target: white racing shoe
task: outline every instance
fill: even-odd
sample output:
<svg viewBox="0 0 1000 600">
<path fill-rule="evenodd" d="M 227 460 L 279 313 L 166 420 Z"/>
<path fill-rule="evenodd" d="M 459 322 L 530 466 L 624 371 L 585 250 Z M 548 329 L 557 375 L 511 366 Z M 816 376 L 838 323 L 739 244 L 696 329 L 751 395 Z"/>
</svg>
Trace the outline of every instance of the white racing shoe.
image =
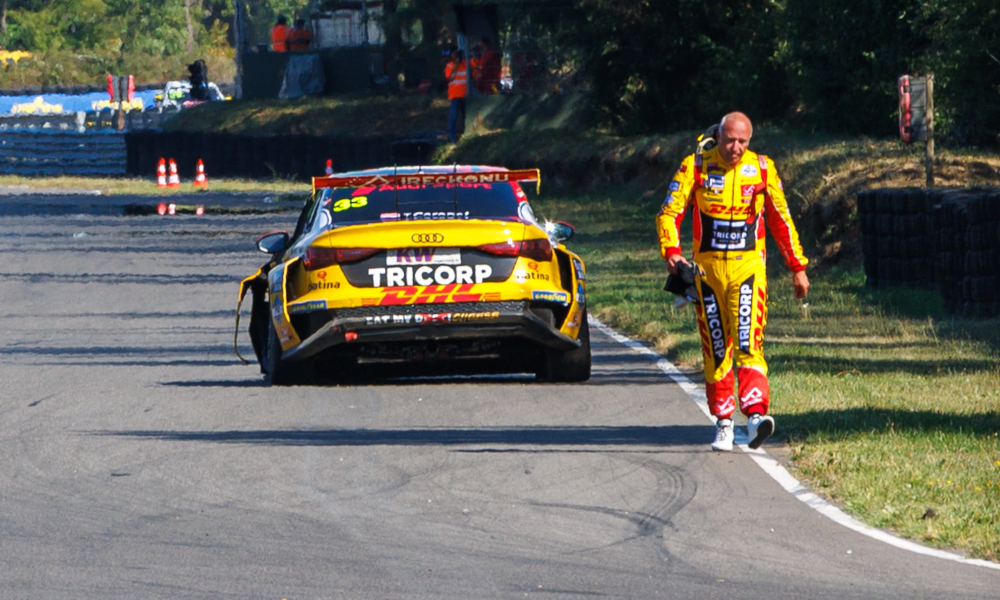
<svg viewBox="0 0 1000 600">
<path fill-rule="evenodd" d="M 719 419 L 717 422 L 717 433 L 715 441 L 711 445 L 712 450 L 716 451 L 729 452 L 733 451 L 734 439 L 734 432 L 733 421 L 730 419 Z"/>
<path fill-rule="evenodd" d="M 754 449 L 759 448 L 764 441 L 773 434 L 775 423 L 772 417 L 755 413 L 749 417 L 747 426 L 749 443 L 748 444 L 749 448 Z"/>
</svg>

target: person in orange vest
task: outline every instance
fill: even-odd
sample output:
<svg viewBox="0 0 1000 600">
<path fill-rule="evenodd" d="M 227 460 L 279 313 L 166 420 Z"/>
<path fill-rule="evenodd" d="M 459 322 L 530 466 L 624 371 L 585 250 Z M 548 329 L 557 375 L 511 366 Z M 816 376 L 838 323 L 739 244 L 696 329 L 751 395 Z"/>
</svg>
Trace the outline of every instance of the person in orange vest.
<svg viewBox="0 0 1000 600">
<path fill-rule="evenodd" d="M 458 128 L 459 118 L 464 125 L 465 109 L 465 101 L 468 91 L 469 69 L 462 50 L 454 49 L 451 54 L 451 59 L 445 69 L 445 78 L 448 83 L 448 96 L 450 104 L 449 111 L 449 123 L 448 128 L 449 140 L 453 143 L 457 142 L 459 133 Z"/>
<path fill-rule="evenodd" d="M 304 19 L 296 19 L 293 28 L 288 31 L 287 43 L 289 51 L 297 52 L 298 51 L 308 51 L 312 38 L 312 33 L 306 28 Z"/>
<path fill-rule="evenodd" d="M 271 39 L 273 52 L 286 52 L 288 49 L 287 45 L 288 35 L 287 18 L 283 15 L 279 15 L 274 26 L 271 29 Z"/>
</svg>

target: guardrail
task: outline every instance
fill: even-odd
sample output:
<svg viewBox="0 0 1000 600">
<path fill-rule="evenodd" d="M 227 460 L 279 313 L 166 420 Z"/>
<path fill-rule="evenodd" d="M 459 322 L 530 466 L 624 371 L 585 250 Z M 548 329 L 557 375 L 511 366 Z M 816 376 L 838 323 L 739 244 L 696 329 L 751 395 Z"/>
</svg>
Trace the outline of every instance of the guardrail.
<svg viewBox="0 0 1000 600">
<path fill-rule="evenodd" d="M 78 175 L 95 176 L 120 176 L 126 173 L 126 147 L 123 134 L 119 132 L 90 130 L 83 134 L 73 131 L 46 129 L 10 129 L 0 132 L 0 174 L 32 176 Z"/>
</svg>

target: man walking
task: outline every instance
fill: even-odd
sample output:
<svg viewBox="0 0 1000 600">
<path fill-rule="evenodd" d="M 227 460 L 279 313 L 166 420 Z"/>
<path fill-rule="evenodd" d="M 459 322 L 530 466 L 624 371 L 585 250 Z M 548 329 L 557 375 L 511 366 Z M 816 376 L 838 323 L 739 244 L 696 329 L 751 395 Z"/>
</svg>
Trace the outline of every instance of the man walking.
<svg viewBox="0 0 1000 600">
<path fill-rule="evenodd" d="M 445 68 L 445 77 L 448 83 L 448 96 L 450 104 L 448 130 L 449 140 L 453 143 L 457 143 L 459 132 L 459 119 L 464 125 L 465 111 L 465 100 L 468 92 L 469 70 L 462 50 L 454 49 L 451 54 L 451 59 Z"/>
<path fill-rule="evenodd" d="M 793 273 L 794 297 L 801 299 L 808 293 L 809 281 L 805 271 L 807 263 L 772 159 L 747 150 L 753 127 L 747 115 L 736 112 L 725 115 L 718 127 L 715 147 L 685 158 L 669 186 L 669 192 L 656 219 L 662 255 L 671 274 L 677 274 L 679 263 L 688 263 L 680 251 L 679 227 L 688 205 L 693 206 L 693 237 L 696 284 L 700 300 L 697 310 L 702 346 L 708 405 L 718 424 L 713 450 L 732 451 L 734 438 L 732 417 L 738 397 L 740 411 L 748 417 L 748 447 L 757 448 L 774 432 L 774 419 L 768 415 L 769 393 L 766 364 L 763 353 L 763 334 L 766 323 L 767 287 L 765 265 L 765 223 L 777 243 L 787 266 Z M 734 395 L 734 362 L 739 393 Z"/>
</svg>

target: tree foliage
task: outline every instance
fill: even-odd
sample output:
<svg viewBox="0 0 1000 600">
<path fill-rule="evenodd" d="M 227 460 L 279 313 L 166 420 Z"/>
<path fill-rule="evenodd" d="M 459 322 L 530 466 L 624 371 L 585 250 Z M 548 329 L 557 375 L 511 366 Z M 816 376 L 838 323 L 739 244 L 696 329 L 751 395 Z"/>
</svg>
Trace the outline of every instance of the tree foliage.
<svg viewBox="0 0 1000 600">
<path fill-rule="evenodd" d="M 387 34 L 386 61 L 391 75 L 420 60 L 428 73 L 438 69 L 442 48 L 453 42 L 458 25 L 451 7 L 455 4 L 497 3 L 500 8 L 500 46 L 515 52 L 540 52 L 550 57 L 549 67 L 585 80 L 607 121 L 626 131 L 664 131 L 703 126 L 730 110 L 743 110 L 756 120 L 779 120 L 832 131 L 891 136 L 896 126 L 896 79 L 902 74 L 936 73 L 937 132 L 961 142 L 1000 142 L 1000 2 L 994 0 L 642 0 L 390 0 L 383 2 L 383 25 Z M 232 53 L 232 0 L 7 0 L 7 29 L 0 37 L 5 48 L 30 50 L 37 57 L 32 66 L 0 69 L 0 86 L 34 69 L 42 83 L 94 77 L 106 71 L 135 72 L 149 80 L 182 68 L 182 61 L 204 56 L 224 70 Z M 345 6 L 340 0 L 246 0 L 250 44 L 269 42 L 269 29 L 280 13 L 292 18 L 305 16 L 310 7 L 325 9 Z"/>
<path fill-rule="evenodd" d="M 578 32 L 586 69 L 590 72 L 596 98 L 610 118 L 632 129 L 670 129 L 700 125 L 726 111 L 738 108 L 767 117 L 779 116 L 789 102 L 786 86 L 775 61 L 774 21 L 770 14 L 778 9 L 772 0 L 746 0 L 740 3 L 723 0 L 581 0 Z"/>
<path fill-rule="evenodd" d="M 996 142 L 1000 124 L 1000 4 L 993 0 L 744 0 L 738 3 L 725 0 L 579 0 L 576 8 L 581 19 L 570 41 L 582 50 L 596 100 L 610 120 L 630 130 L 667 130 L 709 123 L 728 110 L 740 109 L 756 119 L 782 119 L 829 131 L 890 135 L 896 128 L 896 79 L 901 75 L 935 72 L 938 131 L 963 142 Z"/>
</svg>

